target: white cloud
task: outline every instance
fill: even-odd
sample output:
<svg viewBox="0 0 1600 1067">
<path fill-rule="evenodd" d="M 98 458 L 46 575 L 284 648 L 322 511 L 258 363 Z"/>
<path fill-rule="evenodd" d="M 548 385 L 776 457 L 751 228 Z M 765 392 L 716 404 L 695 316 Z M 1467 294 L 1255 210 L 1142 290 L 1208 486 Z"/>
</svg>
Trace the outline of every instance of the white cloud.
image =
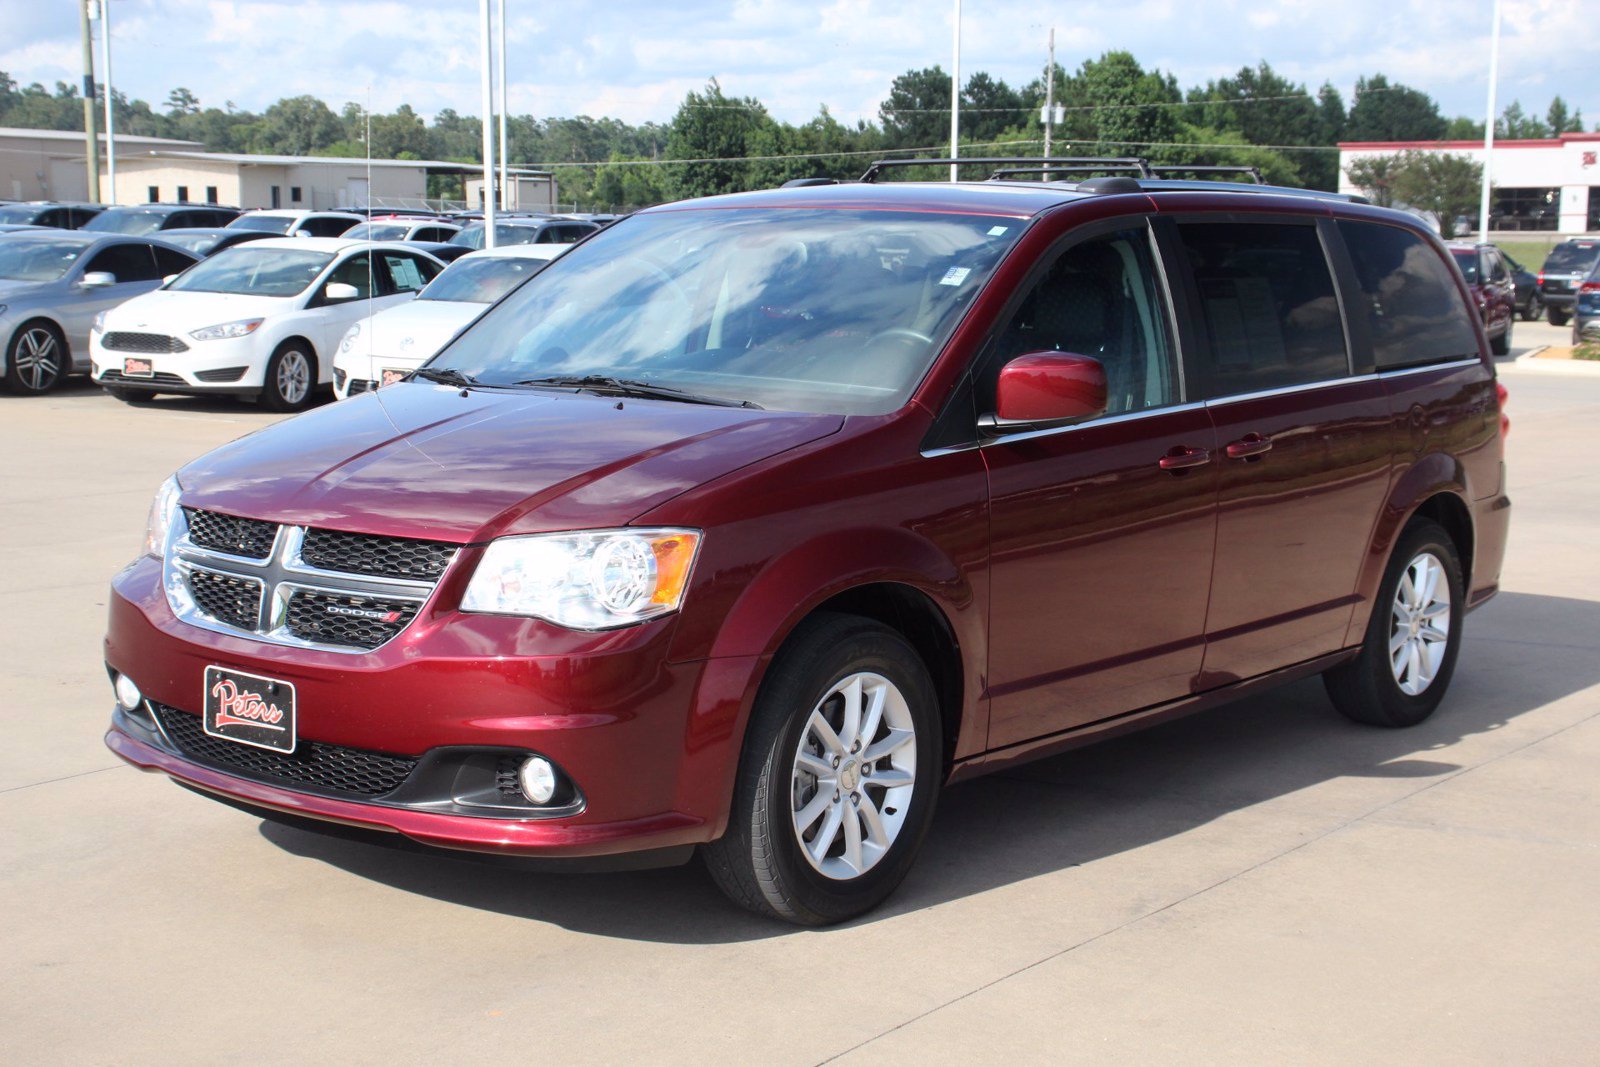
<svg viewBox="0 0 1600 1067">
<path fill-rule="evenodd" d="M 803 122 L 825 103 L 840 120 L 871 119 L 894 76 L 908 69 L 950 64 L 950 2 L 912 5 L 900 0 L 827 0 L 815 7 L 786 0 L 704 0 L 668 5 L 646 0 L 534 5 L 508 0 L 512 109 L 520 113 L 611 115 L 631 121 L 668 120 L 685 92 L 716 76 L 728 94 L 756 96 L 779 118 Z M 1447 114 L 1478 114 L 1486 88 L 1488 5 L 1441 6 L 1436 0 L 1180 0 L 1130 0 L 1113 8 L 1080 4 L 1049 10 L 1033 0 L 964 0 L 962 66 L 1024 84 L 1041 73 L 1051 19 L 1057 28 L 1058 62 L 1070 69 L 1110 48 L 1129 49 L 1146 65 L 1171 71 L 1185 89 L 1267 58 L 1282 73 L 1315 87 L 1329 79 L 1348 96 L 1358 75 L 1379 72 L 1433 94 Z M 204 102 L 260 109 L 281 96 L 310 93 L 333 105 L 369 97 L 377 110 L 408 102 L 425 115 L 450 107 L 469 115 L 478 111 L 478 6 L 475 0 L 347 0 L 337 5 L 298 0 L 114 0 L 117 88 L 158 105 L 172 88 L 183 84 Z M 1595 0 L 1506 0 L 1501 95 L 1539 113 L 1557 91 L 1592 120 L 1600 117 L 1600 88 L 1592 58 L 1600 49 Z M 78 26 L 72 4 L 17 4 L 0 49 L 0 68 L 21 82 L 78 81 Z"/>
</svg>

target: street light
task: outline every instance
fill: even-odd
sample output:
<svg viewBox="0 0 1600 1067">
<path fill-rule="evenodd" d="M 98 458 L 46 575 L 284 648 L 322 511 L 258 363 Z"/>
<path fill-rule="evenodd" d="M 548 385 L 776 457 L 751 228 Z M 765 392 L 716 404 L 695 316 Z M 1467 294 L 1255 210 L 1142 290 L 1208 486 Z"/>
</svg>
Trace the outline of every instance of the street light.
<svg viewBox="0 0 1600 1067">
<path fill-rule="evenodd" d="M 114 139 L 114 100 L 112 86 L 112 57 L 110 39 L 110 12 L 111 0 L 90 0 L 99 15 L 104 73 L 104 108 L 107 168 L 107 187 L 106 203 L 117 204 L 116 153 Z"/>
<path fill-rule="evenodd" d="M 493 99 L 490 0 L 479 0 L 481 45 L 480 53 L 482 108 L 482 171 L 483 187 L 481 196 L 484 219 L 484 248 L 495 248 L 494 158 Z"/>
<path fill-rule="evenodd" d="M 1494 0 L 1486 123 L 1479 225 L 1479 241 L 1488 240 L 1492 176 L 1492 156 L 1494 145 L 1496 117 L 1496 98 L 1501 22 L 1501 0 Z"/>
<path fill-rule="evenodd" d="M 951 141 L 950 156 L 953 161 L 959 157 L 959 118 L 960 84 L 961 20 L 961 0 L 955 0 L 952 87 L 951 130 L 950 137 Z M 950 178 L 953 183 L 958 180 L 958 164 L 952 162 L 950 169 Z"/>
</svg>

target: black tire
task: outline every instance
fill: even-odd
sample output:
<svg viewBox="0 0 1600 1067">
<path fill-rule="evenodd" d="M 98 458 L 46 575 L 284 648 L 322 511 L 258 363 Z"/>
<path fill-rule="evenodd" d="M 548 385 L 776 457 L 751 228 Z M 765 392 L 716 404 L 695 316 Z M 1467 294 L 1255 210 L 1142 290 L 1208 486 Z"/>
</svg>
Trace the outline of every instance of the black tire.
<svg viewBox="0 0 1600 1067">
<path fill-rule="evenodd" d="M 1497 356 L 1505 356 L 1509 354 L 1512 340 L 1513 318 L 1508 318 L 1505 329 L 1499 337 L 1491 339 L 1491 353 Z"/>
<path fill-rule="evenodd" d="M 1428 519 L 1414 519 L 1401 533 L 1380 586 L 1361 651 L 1354 660 L 1323 673 L 1326 691 L 1336 708 L 1349 719 L 1360 723 L 1394 728 L 1413 726 L 1430 717 L 1447 691 L 1461 645 L 1465 595 L 1459 555 L 1448 533 L 1440 525 Z M 1398 631 L 1391 611 L 1405 571 L 1423 552 L 1431 553 L 1442 565 L 1450 596 L 1449 633 L 1443 658 L 1430 684 L 1417 695 L 1405 694 L 1391 666 L 1389 648 Z"/>
<path fill-rule="evenodd" d="M 1544 313 L 1544 305 L 1538 293 L 1533 292 L 1521 312 L 1522 321 L 1537 321 Z"/>
<path fill-rule="evenodd" d="M 317 391 L 318 364 L 316 354 L 309 344 L 299 340 L 290 340 L 281 344 L 268 363 L 262 391 L 259 395 L 262 406 L 275 412 L 294 412 L 302 410 L 310 405 Z M 282 373 L 285 363 L 298 358 L 304 362 L 306 374 L 303 395 L 296 397 L 286 394 Z"/>
<path fill-rule="evenodd" d="M 1547 309 L 1547 319 L 1550 324 L 1556 326 L 1563 326 L 1567 324 L 1571 316 L 1570 312 L 1552 307 Z"/>
<path fill-rule="evenodd" d="M 801 623 L 774 662 L 757 698 L 742 754 L 728 827 L 724 837 L 702 848 L 702 857 L 714 881 L 735 903 L 756 913 L 810 927 L 836 923 L 865 913 L 886 899 L 908 873 L 930 824 L 943 774 L 942 721 L 933 684 L 920 657 L 899 634 L 869 619 L 822 612 Z M 856 877 L 835 878 L 823 874 L 803 853 L 794 819 L 796 754 L 812 712 L 837 683 L 858 672 L 873 672 L 892 683 L 904 698 L 915 733 L 916 768 L 903 821 L 886 852 Z M 881 793 L 876 795 L 885 815 L 894 814 Z M 864 794 L 873 781 L 863 774 L 858 789 Z M 856 819 L 855 810 L 840 805 L 846 819 Z"/>
<path fill-rule="evenodd" d="M 6 367 L 2 383 L 8 391 L 18 395 L 43 395 L 58 387 L 72 370 L 72 358 L 65 337 L 53 323 L 45 320 L 33 320 L 23 323 L 13 334 L 6 348 Z"/>
<path fill-rule="evenodd" d="M 112 397 L 122 402 L 132 405 L 144 405 L 154 400 L 158 394 L 152 391 L 113 386 L 103 386 L 104 390 Z"/>
</svg>

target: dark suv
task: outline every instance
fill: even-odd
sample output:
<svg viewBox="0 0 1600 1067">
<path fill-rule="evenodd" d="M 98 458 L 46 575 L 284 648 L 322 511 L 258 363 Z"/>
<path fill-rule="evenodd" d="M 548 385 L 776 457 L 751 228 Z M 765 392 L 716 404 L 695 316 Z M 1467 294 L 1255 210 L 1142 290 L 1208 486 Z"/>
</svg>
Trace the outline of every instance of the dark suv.
<svg viewBox="0 0 1600 1067">
<path fill-rule="evenodd" d="M 1405 727 L 1429 717 L 1450 685 L 1467 613 L 1496 594 L 1508 523 L 1501 396 L 1477 309 L 1443 245 L 1411 216 L 1317 193 L 1194 182 L 1099 177 L 1084 182 L 836 183 L 682 202 L 635 214 L 588 238 L 487 310 L 408 381 L 269 427 L 183 466 L 154 500 L 145 554 L 114 578 L 105 655 L 117 701 L 107 742 L 125 760 L 262 816 L 428 846 L 592 865 L 680 863 L 698 848 L 718 884 L 742 906 L 803 924 L 840 921 L 880 902 L 910 870 L 943 786 L 1319 673 L 1336 708 L 1361 723 Z"/>
<path fill-rule="evenodd" d="M 169 229 L 225 227 L 242 213 L 239 209 L 217 205 L 195 204 L 167 204 L 152 203 L 144 205 L 110 207 L 82 226 L 84 230 L 121 233 L 127 235 L 145 235 Z"/>
<path fill-rule="evenodd" d="M 1494 355 L 1509 355 L 1517 309 L 1516 283 L 1506 256 L 1493 244 L 1464 242 L 1450 242 L 1448 248 L 1467 283 L 1483 322 Z"/>
<path fill-rule="evenodd" d="M 1548 321 L 1554 326 L 1566 325 L 1572 315 L 1577 292 L 1586 278 L 1600 260 L 1600 238 L 1566 240 L 1552 249 L 1538 275 L 1540 295 L 1547 308 Z"/>
</svg>

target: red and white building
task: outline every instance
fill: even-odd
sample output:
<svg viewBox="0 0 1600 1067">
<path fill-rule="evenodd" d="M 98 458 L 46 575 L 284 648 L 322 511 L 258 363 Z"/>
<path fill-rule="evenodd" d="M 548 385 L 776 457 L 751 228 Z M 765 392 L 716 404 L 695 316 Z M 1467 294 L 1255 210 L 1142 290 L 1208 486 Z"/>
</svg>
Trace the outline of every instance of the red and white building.
<svg viewBox="0 0 1600 1067">
<path fill-rule="evenodd" d="M 1600 133 L 1567 133 L 1551 139 L 1496 140 L 1490 172 L 1494 189 L 1491 201 L 1491 230 L 1560 232 L 1568 235 L 1600 231 Z M 1349 179 L 1348 168 L 1358 159 L 1415 151 L 1464 155 L 1483 162 L 1486 147 L 1481 140 L 1413 142 L 1340 142 L 1340 192 L 1360 193 Z"/>
</svg>

